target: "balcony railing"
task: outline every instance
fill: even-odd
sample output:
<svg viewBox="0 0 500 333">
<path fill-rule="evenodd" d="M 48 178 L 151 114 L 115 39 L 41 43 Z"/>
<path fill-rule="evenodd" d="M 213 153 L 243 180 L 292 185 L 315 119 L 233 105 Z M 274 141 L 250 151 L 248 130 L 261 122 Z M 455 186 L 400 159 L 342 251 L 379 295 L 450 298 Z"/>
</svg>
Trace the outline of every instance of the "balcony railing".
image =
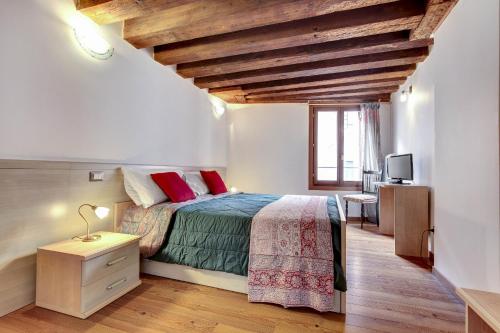
<svg viewBox="0 0 500 333">
<path fill-rule="evenodd" d="M 332 166 L 330 167 L 317 167 L 317 179 L 320 181 L 337 181 L 337 172 L 338 166 Z M 344 166 L 343 169 L 344 173 L 343 177 L 345 181 L 361 181 L 361 167 L 349 166 Z"/>
</svg>

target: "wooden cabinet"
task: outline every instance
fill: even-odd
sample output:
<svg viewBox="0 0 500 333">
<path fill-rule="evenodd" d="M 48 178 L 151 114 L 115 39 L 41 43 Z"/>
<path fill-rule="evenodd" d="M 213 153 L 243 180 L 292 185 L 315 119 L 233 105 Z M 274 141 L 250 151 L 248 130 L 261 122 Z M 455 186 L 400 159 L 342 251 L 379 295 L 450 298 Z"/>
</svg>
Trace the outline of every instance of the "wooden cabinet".
<svg viewBox="0 0 500 333">
<path fill-rule="evenodd" d="M 500 294 L 476 290 L 466 289 L 457 289 L 457 293 L 461 299 L 462 298 L 466 305 L 466 333 L 491 333 L 500 332 Z"/>
<path fill-rule="evenodd" d="M 37 256 L 37 272 L 36 305 L 42 307 L 81 318 L 86 318 L 103 307 L 126 293 L 141 284 L 139 277 L 139 237 L 131 235 L 107 232 L 98 232 L 103 238 L 94 242 L 83 242 L 79 240 L 68 240 L 38 248 Z"/>
<path fill-rule="evenodd" d="M 378 183 L 379 193 L 380 215 L 379 229 L 381 233 L 389 235 L 394 235 L 395 241 L 395 254 L 403 256 L 424 257 L 428 257 L 428 248 L 425 233 L 422 240 L 422 233 L 429 229 L 429 188 L 426 186 L 420 186 L 411 184 L 405 185 L 396 184 Z M 419 252 L 422 247 L 422 253 Z"/>
<path fill-rule="evenodd" d="M 394 235 L 394 206 L 395 202 L 394 193 L 394 187 L 390 186 L 383 186 L 383 185 L 379 187 L 379 231 L 384 234 L 389 235 Z"/>
</svg>

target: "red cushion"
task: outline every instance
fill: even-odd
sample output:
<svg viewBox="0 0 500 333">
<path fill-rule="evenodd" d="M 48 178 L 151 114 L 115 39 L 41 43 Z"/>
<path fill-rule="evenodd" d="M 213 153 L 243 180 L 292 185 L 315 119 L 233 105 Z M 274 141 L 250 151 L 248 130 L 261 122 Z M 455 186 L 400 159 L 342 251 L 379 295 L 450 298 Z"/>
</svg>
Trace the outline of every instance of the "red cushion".
<svg viewBox="0 0 500 333">
<path fill-rule="evenodd" d="M 200 171 L 200 173 L 210 191 L 210 193 L 214 194 L 214 195 L 228 192 L 226 186 L 217 171 Z"/>
<path fill-rule="evenodd" d="M 195 199 L 195 195 L 187 183 L 175 172 L 167 172 L 163 173 L 150 174 L 153 180 L 171 200 L 173 202 L 183 202 L 189 200 Z"/>
</svg>

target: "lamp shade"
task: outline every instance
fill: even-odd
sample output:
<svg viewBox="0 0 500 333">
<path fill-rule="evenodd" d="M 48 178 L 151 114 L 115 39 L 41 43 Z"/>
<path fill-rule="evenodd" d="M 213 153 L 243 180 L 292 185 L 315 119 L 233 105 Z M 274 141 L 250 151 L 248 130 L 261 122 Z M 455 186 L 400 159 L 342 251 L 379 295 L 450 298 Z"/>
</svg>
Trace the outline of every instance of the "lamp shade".
<svg viewBox="0 0 500 333">
<path fill-rule="evenodd" d="M 110 209 L 106 207 L 96 207 L 94 210 L 95 215 L 100 219 L 103 219 L 108 216 Z"/>
</svg>

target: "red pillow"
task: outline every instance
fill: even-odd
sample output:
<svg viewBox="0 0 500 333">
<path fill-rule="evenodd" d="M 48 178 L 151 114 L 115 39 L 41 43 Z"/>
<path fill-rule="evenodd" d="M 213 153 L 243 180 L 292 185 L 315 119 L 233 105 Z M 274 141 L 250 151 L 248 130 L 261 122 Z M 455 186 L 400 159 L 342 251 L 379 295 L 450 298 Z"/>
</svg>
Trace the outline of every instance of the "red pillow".
<svg viewBox="0 0 500 333">
<path fill-rule="evenodd" d="M 188 200 L 195 199 L 195 195 L 187 183 L 175 172 L 167 172 L 163 173 L 150 174 L 153 180 L 162 190 L 174 203 L 183 202 Z"/>
<path fill-rule="evenodd" d="M 200 173 L 211 193 L 215 195 L 228 192 L 226 186 L 217 171 L 200 171 Z"/>
</svg>

